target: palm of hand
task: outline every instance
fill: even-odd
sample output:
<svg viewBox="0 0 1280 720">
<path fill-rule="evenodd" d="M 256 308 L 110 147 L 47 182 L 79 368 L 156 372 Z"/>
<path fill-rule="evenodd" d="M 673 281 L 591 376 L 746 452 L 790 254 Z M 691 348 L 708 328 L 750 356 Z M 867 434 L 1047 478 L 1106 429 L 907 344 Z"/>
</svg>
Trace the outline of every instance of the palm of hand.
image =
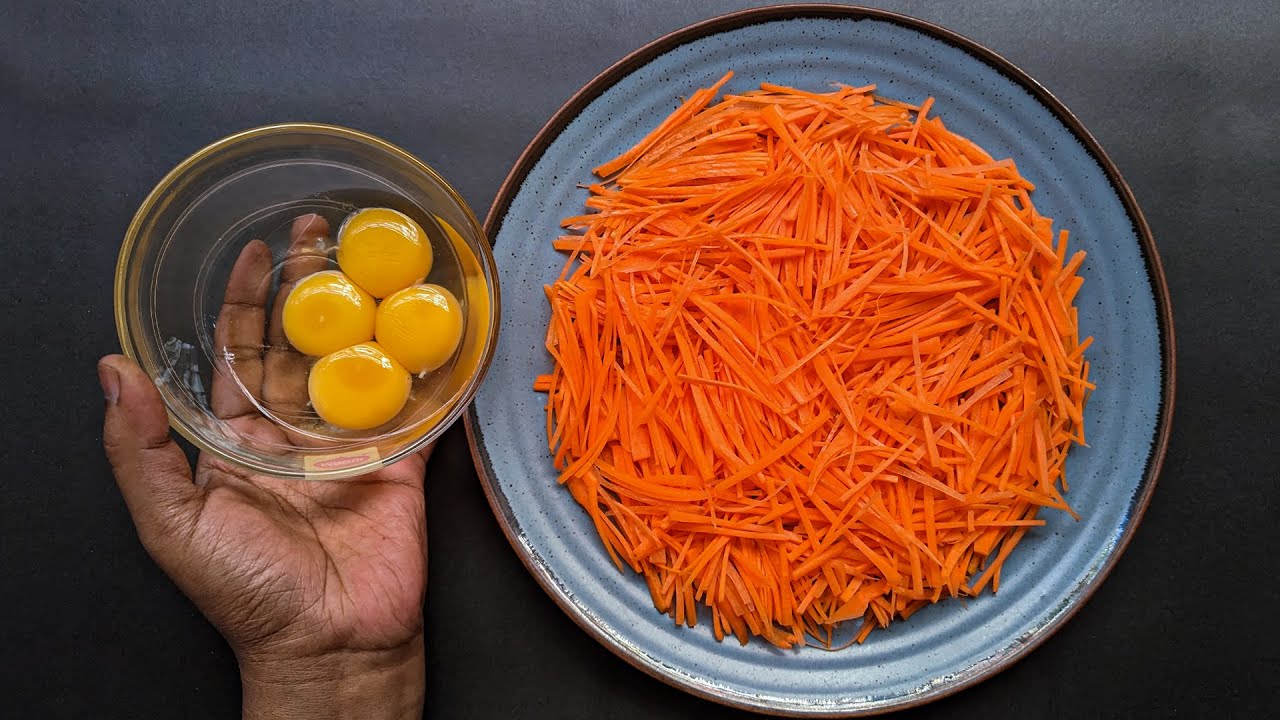
<svg viewBox="0 0 1280 720">
<path fill-rule="evenodd" d="M 203 503 L 187 541 L 191 560 L 204 566 L 192 569 L 202 580 L 189 584 L 178 571 L 177 580 L 241 654 L 286 652 L 293 656 L 314 656 L 336 649 L 378 650 L 402 645 L 421 633 L 421 606 L 426 580 L 425 511 L 422 486 L 423 460 L 419 455 L 379 472 L 349 482 L 297 483 L 247 473 L 204 455 L 197 466 L 196 483 L 204 484 Z M 210 576 L 222 579 L 215 584 L 203 580 Z"/>
</svg>

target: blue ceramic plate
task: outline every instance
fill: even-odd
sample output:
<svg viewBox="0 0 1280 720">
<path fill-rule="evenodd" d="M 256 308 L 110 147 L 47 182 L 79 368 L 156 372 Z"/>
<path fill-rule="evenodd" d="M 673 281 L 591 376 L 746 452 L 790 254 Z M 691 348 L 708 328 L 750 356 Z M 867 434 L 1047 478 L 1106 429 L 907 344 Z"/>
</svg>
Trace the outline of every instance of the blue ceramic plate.
<svg viewBox="0 0 1280 720">
<path fill-rule="evenodd" d="M 467 417 L 476 464 L 496 516 L 535 579 L 582 628 L 633 665 L 691 693 L 743 708 L 793 715 L 836 716 L 875 712 L 927 702 L 987 677 L 1028 653 L 1073 614 L 1107 574 L 1130 538 L 1152 491 L 1168 434 L 1173 378 L 1172 330 L 1166 289 L 1150 233 L 1127 187 L 1095 141 L 1059 102 L 1033 80 L 994 53 L 939 27 L 887 13 L 826 6 L 792 6 L 748 11 L 701 23 L 660 39 L 614 65 L 570 100 L 529 146 L 499 194 L 485 227 L 494 243 L 506 311 L 492 368 Z M 544 397 L 531 391 L 532 378 L 552 366 L 543 344 L 549 309 L 541 288 L 556 277 L 566 258 L 551 248 L 561 217 L 581 211 L 592 167 L 631 146 L 689 93 L 713 82 L 731 68 L 737 74 L 725 91 L 746 91 L 765 81 L 819 90 L 833 83 L 876 84 L 884 96 L 918 103 L 931 95 L 947 124 L 999 157 L 1011 157 L 1039 189 L 1033 195 L 1039 211 L 1070 231 L 1075 244 L 1088 252 L 1079 304 L 1081 333 L 1097 339 L 1088 354 L 1098 388 L 1087 407 L 1086 430 L 1092 446 L 1073 449 L 1067 462 L 1071 502 L 1083 518 L 1078 523 L 1061 512 L 1043 512 L 1047 524 L 1031 531 L 1005 565 L 999 595 L 939 603 L 871 635 L 867 643 L 836 652 L 808 649 L 781 652 L 763 643 L 716 642 L 707 624 L 680 629 L 653 608 L 642 580 L 613 567 L 585 514 L 556 482 L 545 441 Z"/>
</svg>

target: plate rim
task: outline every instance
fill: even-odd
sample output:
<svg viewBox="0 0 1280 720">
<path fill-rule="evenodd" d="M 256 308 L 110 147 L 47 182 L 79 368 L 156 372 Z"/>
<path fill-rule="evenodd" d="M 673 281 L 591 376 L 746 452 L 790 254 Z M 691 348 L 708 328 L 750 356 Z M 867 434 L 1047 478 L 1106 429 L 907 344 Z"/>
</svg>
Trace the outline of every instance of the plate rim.
<svg viewBox="0 0 1280 720">
<path fill-rule="evenodd" d="M 520 533 L 499 502 L 496 481 L 479 446 L 475 402 L 470 403 L 463 419 L 473 463 L 488 503 L 512 549 L 539 586 L 583 631 L 625 662 L 665 684 L 704 699 L 746 711 L 796 717 L 849 717 L 874 715 L 924 705 L 980 683 L 1016 664 L 1051 637 L 1089 602 L 1123 556 L 1148 508 L 1163 465 L 1171 435 L 1175 388 L 1176 357 L 1172 307 L 1168 286 L 1152 232 L 1127 181 L 1093 135 L 1059 99 L 1025 71 L 1001 55 L 974 40 L 936 24 L 904 14 L 869 7 L 802 3 L 744 9 L 695 22 L 651 40 L 601 71 L 564 102 L 528 144 L 500 186 L 483 224 L 485 234 L 494 245 L 511 205 L 526 177 L 556 138 L 593 101 L 631 73 L 665 53 L 704 37 L 771 21 L 810 18 L 881 21 L 905 27 L 970 54 L 1024 89 L 1060 121 L 1099 165 L 1133 224 L 1153 295 L 1161 362 L 1161 390 L 1154 435 L 1129 522 L 1093 579 L 1081 590 L 1077 600 L 1025 643 L 972 676 L 877 707 L 845 710 L 816 707 L 813 711 L 773 706 L 767 701 L 753 703 L 715 693 L 685 677 L 657 670 L 603 631 L 558 588 L 548 568 L 538 564 L 523 547 Z"/>
</svg>

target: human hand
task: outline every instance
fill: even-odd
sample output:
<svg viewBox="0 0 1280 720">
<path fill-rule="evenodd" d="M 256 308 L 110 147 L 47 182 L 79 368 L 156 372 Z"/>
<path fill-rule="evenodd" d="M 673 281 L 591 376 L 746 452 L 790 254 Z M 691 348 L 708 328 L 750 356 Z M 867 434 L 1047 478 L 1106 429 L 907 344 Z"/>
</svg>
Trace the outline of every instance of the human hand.
<svg viewBox="0 0 1280 720">
<path fill-rule="evenodd" d="M 194 472 L 170 435 L 166 410 L 156 386 L 136 364 L 122 356 L 107 356 L 98 369 L 106 401 L 104 445 L 143 546 L 227 640 L 241 665 L 245 718 L 394 718 L 421 717 L 424 688 L 422 606 L 426 577 L 426 535 L 423 481 L 427 450 L 380 471 L 352 480 L 321 482 L 289 481 L 253 474 L 206 453 L 200 456 Z M 271 323 L 265 320 L 272 254 L 259 240 L 246 246 L 233 269 L 215 332 L 215 345 L 232 352 L 239 381 L 261 402 L 274 409 L 305 406 L 305 359 L 287 346 L 277 310 L 294 282 L 324 264 L 305 250 L 329 230 L 322 217 L 304 216 L 293 223 L 292 262 L 285 264 Z M 210 403 L 215 414 L 240 432 L 269 441 L 284 439 L 282 429 L 261 415 L 222 366 L 214 374 Z"/>
</svg>

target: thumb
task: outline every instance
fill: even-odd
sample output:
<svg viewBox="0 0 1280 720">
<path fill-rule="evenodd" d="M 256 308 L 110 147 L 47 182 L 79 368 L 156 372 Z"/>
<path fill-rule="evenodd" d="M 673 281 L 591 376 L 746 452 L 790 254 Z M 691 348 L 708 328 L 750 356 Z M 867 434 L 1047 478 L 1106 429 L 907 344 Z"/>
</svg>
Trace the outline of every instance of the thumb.
<svg viewBox="0 0 1280 720">
<path fill-rule="evenodd" d="M 188 529 L 198 515 L 200 491 L 192 482 L 191 468 L 182 450 L 170 437 L 167 411 L 159 392 L 148 376 L 131 359 L 113 354 L 99 361 L 98 372 L 105 398 L 104 445 L 117 482 L 142 541 L 154 554 L 156 542 L 161 542 L 173 532 Z"/>
</svg>

